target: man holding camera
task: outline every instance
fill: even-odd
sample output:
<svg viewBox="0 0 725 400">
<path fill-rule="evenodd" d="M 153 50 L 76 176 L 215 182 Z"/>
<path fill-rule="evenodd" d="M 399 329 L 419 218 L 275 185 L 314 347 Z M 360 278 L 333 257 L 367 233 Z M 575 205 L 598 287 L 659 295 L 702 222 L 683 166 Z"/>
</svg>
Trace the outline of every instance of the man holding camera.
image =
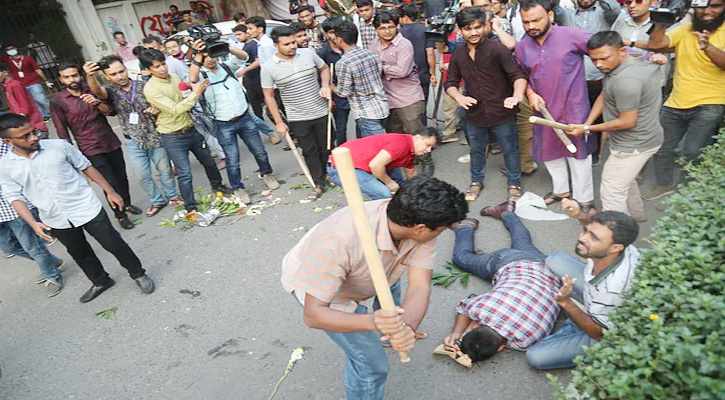
<svg viewBox="0 0 725 400">
<path fill-rule="evenodd" d="M 648 47 L 653 50 L 667 51 L 674 50 L 676 57 L 672 91 L 664 106 L 660 116 L 661 124 L 664 129 L 664 143 L 654 157 L 657 183 L 642 197 L 646 200 L 654 200 L 675 192 L 674 170 L 675 160 L 675 150 L 684 136 L 682 155 L 688 161 L 696 160 L 702 148 L 712 144 L 725 111 L 725 0 L 710 0 L 705 7 L 693 7 L 694 13 L 692 23 L 683 24 L 667 32 L 667 25 L 656 21 L 655 26 L 649 37 Z"/>
<path fill-rule="evenodd" d="M 204 97 L 205 107 L 211 113 L 218 130 L 219 141 L 223 148 L 226 155 L 226 168 L 229 181 L 235 195 L 243 202 L 247 204 L 252 202 L 241 179 L 240 157 L 237 136 L 241 138 L 254 157 L 256 161 L 265 184 L 270 189 L 277 189 L 280 185 L 272 175 L 272 168 L 262 141 L 242 87 L 236 79 L 233 71 L 242 67 L 248 58 L 248 54 L 242 50 L 232 47 L 228 48 L 232 56 L 224 63 L 206 53 L 206 43 L 200 39 L 190 43 L 194 53 L 190 70 L 190 82 L 197 83 L 200 75 L 205 79 L 209 79 L 209 86 Z"/>
</svg>

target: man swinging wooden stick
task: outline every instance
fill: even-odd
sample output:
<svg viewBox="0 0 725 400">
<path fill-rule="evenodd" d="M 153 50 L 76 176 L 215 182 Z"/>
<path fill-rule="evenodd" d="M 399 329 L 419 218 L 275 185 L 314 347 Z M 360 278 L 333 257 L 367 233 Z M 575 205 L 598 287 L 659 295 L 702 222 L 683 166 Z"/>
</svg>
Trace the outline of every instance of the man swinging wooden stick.
<svg viewBox="0 0 725 400">
<path fill-rule="evenodd" d="M 284 258 L 282 280 L 285 290 L 293 294 L 304 307 L 304 321 L 309 327 L 324 330 L 342 349 L 346 356 L 344 383 L 348 399 L 383 399 L 389 366 L 381 340 L 388 340 L 395 351 L 409 351 L 414 347 L 417 330 L 427 310 L 430 294 L 432 270 L 435 262 L 437 237 L 446 227 L 465 218 L 468 210 L 463 194 L 451 185 L 434 178 L 416 176 L 402 185 L 393 198 L 364 203 L 367 219 L 372 227 L 375 241 L 396 304 L 402 306 L 396 311 L 377 310 L 377 301 L 373 304 L 374 314 L 368 312 L 369 302 L 376 294 L 360 238 L 353 229 L 353 212 L 350 207 L 340 210 L 312 228 Z M 401 277 L 408 270 L 408 286 L 401 305 Z"/>
</svg>

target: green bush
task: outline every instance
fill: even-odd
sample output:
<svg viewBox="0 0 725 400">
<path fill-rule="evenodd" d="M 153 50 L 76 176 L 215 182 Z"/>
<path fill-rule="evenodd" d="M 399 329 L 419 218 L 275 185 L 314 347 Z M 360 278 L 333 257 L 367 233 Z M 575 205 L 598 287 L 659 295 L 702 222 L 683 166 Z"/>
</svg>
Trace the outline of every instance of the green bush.
<svg viewBox="0 0 725 400">
<path fill-rule="evenodd" d="M 612 316 L 614 328 L 606 331 L 603 340 L 577 359 L 577 367 L 573 372 L 572 386 L 586 398 L 617 399 L 725 399 L 725 129 L 722 129 L 716 143 L 703 151 L 699 164 L 684 167 L 693 179 L 665 201 L 668 215 L 659 220 L 647 240 L 650 244 L 650 249 L 642 249 L 642 259 L 637 271 L 634 288 L 626 294 L 627 300 Z"/>
</svg>

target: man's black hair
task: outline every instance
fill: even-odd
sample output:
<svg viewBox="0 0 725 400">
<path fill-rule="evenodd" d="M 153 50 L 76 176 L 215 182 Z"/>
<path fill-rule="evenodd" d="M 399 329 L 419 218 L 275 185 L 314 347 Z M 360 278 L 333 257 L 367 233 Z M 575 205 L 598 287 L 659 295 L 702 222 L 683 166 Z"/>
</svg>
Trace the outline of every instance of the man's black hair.
<svg viewBox="0 0 725 400">
<path fill-rule="evenodd" d="M 142 46 L 136 46 L 132 49 L 132 53 L 138 58 L 142 51 L 146 49 Z"/>
<path fill-rule="evenodd" d="M 639 233 L 639 226 L 635 220 L 630 216 L 624 213 L 616 211 L 604 211 L 595 215 L 590 218 L 590 223 L 596 222 L 602 224 L 612 231 L 612 235 L 614 244 L 620 244 L 626 247 L 635 242 Z"/>
<path fill-rule="evenodd" d="M 9 130 L 21 127 L 27 123 L 29 123 L 29 119 L 23 115 L 11 113 L 6 113 L 0 116 L 0 138 L 9 138 L 10 134 Z"/>
<path fill-rule="evenodd" d="M 407 4 L 400 7 L 399 12 L 401 17 L 405 16 L 409 18 L 413 21 L 417 20 L 420 14 L 420 12 L 417 5 L 410 3 L 412 4 Z"/>
<path fill-rule="evenodd" d="M 5 43 L 3 46 L 4 49 L 6 49 L 10 47 L 14 47 L 16 48 L 18 47 L 11 43 Z"/>
<path fill-rule="evenodd" d="M 295 34 L 301 31 L 306 31 L 308 26 L 303 23 L 298 21 L 297 22 L 293 22 L 289 24 L 289 28 L 291 28 L 294 32 Z"/>
<path fill-rule="evenodd" d="M 83 70 L 76 64 L 68 62 L 66 62 L 61 64 L 58 68 L 58 72 L 63 71 L 67 69 L 71 69 L 72 68 L 77 70 L 80 75 L 83 75 Z"/>
<path fill-rule="evenodd" d="M 456 23 L 458 27 L 462 29 L 471 24 L 478 19 L 483 25 L 492 18 L 493 14 L 492 12 L 488 12 L 479 7 L 471 7 L 460 11 L 456 17 Z"/>
<path fill-rule="evenodd" d="M 233 32 L 241 31 L 242 32 L 247 32 L 248 29 L 246 25 L 240 24 L 238 25 L 237 25 L 233 28 L 232 29 Z"/>
<path fill-rule="evenodd" d="M 305 11 L 309 11 L 314 17 L 315 13 L 315 10 L 313 6 L 308 4 L 307 5 L 303 5 L 298 8 L 297 13 L 298 15 L 303 12 Z"/>
<path fill-rule="evenodd" d="M 142 39 L 142 43 L 144 44 L 157 43 L 161 45 L 163 44 L 163 43 L 162 39 L 156 36 L 149 36 Z"/>
<path fill-rule="evenodd" d="M 238 12 L 233 15 L 233 19 L 234 21 L 243 20 L 243 19 L 246 20 L 246 16 L 244 12 Z"/>
<path fill-rule="evenodd" d="M 436 139 L 436 144 L 440 143 L 442 139 L 441 133 L 440 132 L 437 128 L 433 127 L 425 127 L 418 130 L 416 130 L 414 134 L 419 135 L 420 135 L 426 138 L 433 137 Z"/>
<path fill-rule="evenodd" d="M 373 7 L 373 1 L 371 0 L 355 0 L 355 5 L 359 8 L 367 6 Z"/>
<path fill-rule="evenodd" d="M 125 37 L 125 34 L 121 31 L 117 31 L 113 32 L 113 34 L 114 39 L 117 35 L 121 35 Z"/>
<path fill-rule="evenodd" d="M 145 49 L 139 54 L 138 58 L 142 67 L 145 69 L 147 69 L 153 66 L 153 61 L 158 61 L 165 62 L 165 57 L 163 53 L 158 50 L 154 49 Z"/>
<path fill-rule="evenodd" d="M 255 26 L 266 30 L 266 21 L 263 17 L 259 16 L 253 16 L 246 19 L 246 24 L 250 24 Z"/>
<path fill-rule="evenodd" d="M 615 31 L 602 31 L 595 34 L 588 40 L 587 44 L 587 48 L 590 50 L 598 49 L 604 46 L 610 46 L 616 48 L 620 48 L 624 47 L 624 44 L 621 35 Z"/>
<path fill-rule="evenodd" d="M 340 19 L 333 17 L 329 18 L 327 18 L 322 24 L 321 26 L 324 32 L 327 33 L 331 31 L 336 31 L 342 21 Z"/>
<path fill-rule="evenodd" d="M 2 63 L 0 63 L 0 72 L 2 72 L 9 71 L 9 70 L 6 64 Z"/>
<path fill-rule="evenodd" d="M 548 0 L 520 0 L 520 10 L 524 10 L 527 11 L 532 9 L 539 5 L 543 7 L 547 13 L 553 10 L 552 3 Z"/>
<path fill-rule="evenodd" d="M 185 15 L 190 15 L 191 13 L 190 11 L 186 10 L 182 11 L 181 12 L 182 18 Z"/>
<path fill-rule="evenodd" d="M 423 224 L 431 230 L 448 226 L 465 218 L 469 208 L 462 192 L 450 184 L 435 178 L 418 175 L 403 184 L 387 206 L 388 219 L 396 224 L 406 227 L 412 227 L 419 224 Z"/>
<path fill-rule="evenodd" d="M 399 19 L 396 15 L 389 11 L 383 11 L 376 14 L 373 19 L 373 26 L 377 29 L 382 23 L 386 23 L 393 22 L 397 27 Z"/>
<path fill-rule="evenodd" d="M 291 26 L 280 26 L 276 27 L 271 31 L 270 36 L 275 44 L 279 43 L 278 42 L 280 37 L 294 36 L 296 32 Z"/>
<path fill-rule="evenodd" d="M 506 340 L 489 327 L 485 326 L 479 326 L 463 336 L 460 347 L 461 351 L 469 356 L 472 361 L 482 361 L 491 357 L 497 353 L 500 346 L 506 343 Z"/>
<path fill-rule="evenodd" d="M 100 60 L 99 64 L 103 64 L 109 66 L 114 63 L 117 62 L 123 64 L 123 61 L 119 56 L 115 55 L 107 55 L 109 56 L 105 56 Z"/>
<path fill-rule="evenodd" d="M 171 38 L 167 38 L 163 43 L 164 45 L 169 42 L 176 42 L 180 47 L 181 45 L 181 43 L 179 39 L 175 37 L 169 37 Z"/>
<path fill-rule="evenodd" d="M 169 8 L 176 8 L 178 12 L 178 8 L 179 9 L 177 5 L 172 4 L 172 5 L 169 6 Z"/>
<path fill-rule="evenodd" d="M 351 22 L 345 21 L 341 21 L 335 31 L 336 36 L 348 45 L 356 45 L 358 40 L 358 30 L 356 26 Z"/>
</svg>

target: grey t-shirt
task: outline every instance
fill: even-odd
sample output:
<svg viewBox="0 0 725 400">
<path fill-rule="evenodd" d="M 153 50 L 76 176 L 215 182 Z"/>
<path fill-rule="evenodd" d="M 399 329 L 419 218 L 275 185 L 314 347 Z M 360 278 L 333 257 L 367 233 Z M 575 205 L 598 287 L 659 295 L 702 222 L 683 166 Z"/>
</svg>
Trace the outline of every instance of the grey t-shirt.
<svg viewBox="0 0 725 400">
<path fill-rule="evenodd" d="M 623 63 L 613 71 L 606 75 L 603 82 L 604 102 L 603 116 L 605 121 L 610 121 L 618 118 L 620 112 L 638 110 L 638 118 L 634 127 L 628 130 L 616 131 L 609 134 L 610 145 L 612 150 L 628 152 L 649 150 L 663 144 L 663 129 L 660 124 L 659 114 L 662 103 L 662 95 L 659 79 L 653 79 L 658 73 L 658 65 L 638 60 L 630 60 Z"/>
</svg>

